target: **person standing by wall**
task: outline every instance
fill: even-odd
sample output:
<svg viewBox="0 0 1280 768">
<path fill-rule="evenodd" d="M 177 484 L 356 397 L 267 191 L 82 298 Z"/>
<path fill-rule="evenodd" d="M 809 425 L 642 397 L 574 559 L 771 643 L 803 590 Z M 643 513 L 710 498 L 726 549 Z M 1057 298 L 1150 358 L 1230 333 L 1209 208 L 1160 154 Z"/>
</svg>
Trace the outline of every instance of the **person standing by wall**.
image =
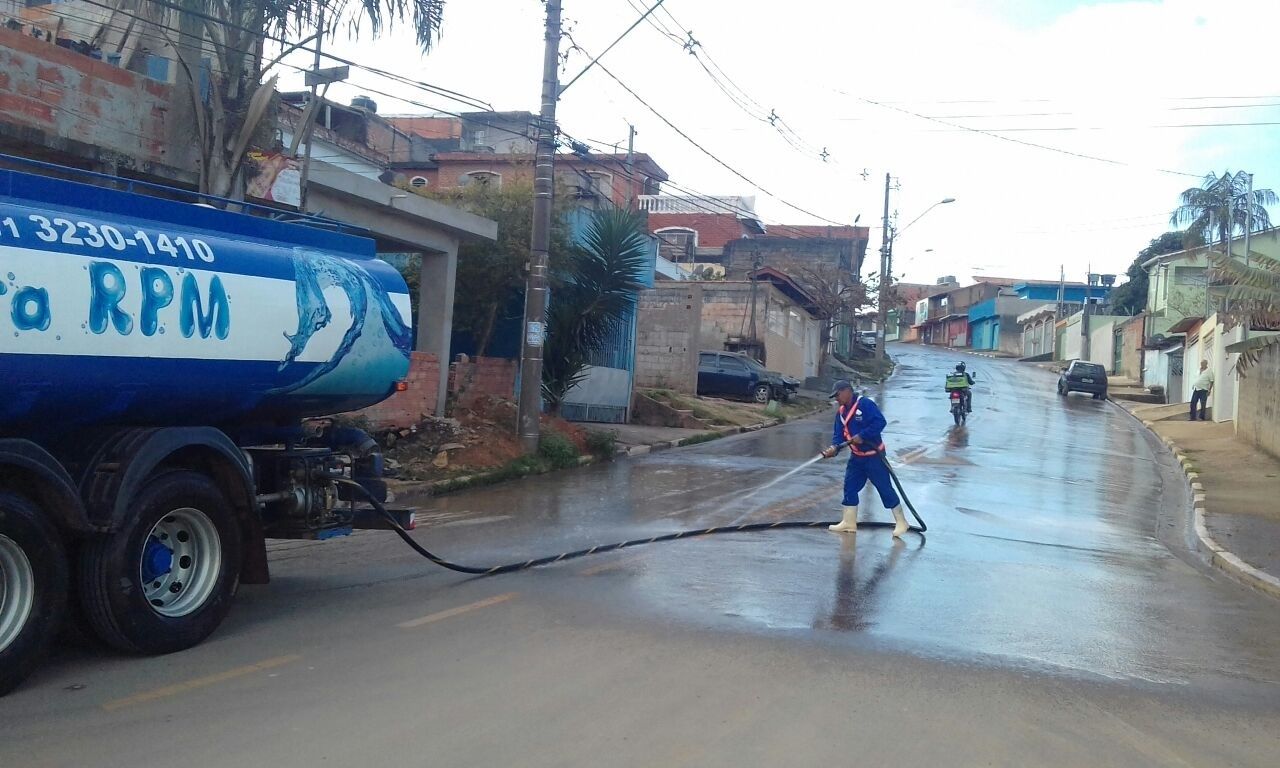
<svg viewBox="0 0 1280 768">
<path fill-rule="evenodd" d="M 1214 375 L 1207 360 L 1200 360 L 1200 374 L 1194 383 L 1190 406 L 1189 420 L 1193 421 L 1197 419 L 1197 403 L 1199 403 L 1199 420 L 1206 421 L 1206 408 L 1208 399 L 1214 385 Z"/>
</svg>

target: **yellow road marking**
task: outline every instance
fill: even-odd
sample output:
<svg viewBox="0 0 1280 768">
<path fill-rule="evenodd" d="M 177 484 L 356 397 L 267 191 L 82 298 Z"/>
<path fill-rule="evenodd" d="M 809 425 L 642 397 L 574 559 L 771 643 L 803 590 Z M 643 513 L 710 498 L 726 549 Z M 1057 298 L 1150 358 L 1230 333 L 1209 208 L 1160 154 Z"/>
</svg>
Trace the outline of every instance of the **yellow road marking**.
<svg viewBox="0 0 1280 768">
<path fill-rule="evenodd" d="M 416 628 L 512 600 L 517 597 L 519 593 L 509 592 L 468 604 L 426 615 L 420 618 L 400 623 L 397 627 L 405 629 Z"/>
<path fill-rule="evenodd" d="M 300 660 L 302 656 L 296 654 L 271 658 L 260 662 L 227 670 L 222 672 L 143 692 L 127 697 L 109 701 L 101 705 L 102 710 L 110 712 L 131 706 L 174 696 L 262 671 L 286 665 Z"/>
</svg>

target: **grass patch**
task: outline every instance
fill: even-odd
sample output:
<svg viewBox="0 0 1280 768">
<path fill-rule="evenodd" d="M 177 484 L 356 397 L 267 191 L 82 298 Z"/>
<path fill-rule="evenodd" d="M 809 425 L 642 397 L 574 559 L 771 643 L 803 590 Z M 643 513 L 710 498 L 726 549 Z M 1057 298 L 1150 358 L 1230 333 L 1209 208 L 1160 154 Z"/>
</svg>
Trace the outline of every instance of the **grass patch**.
<svg viewBox="0 0 1280 768">
<path fill-rule="evenodd" d="M 431 484 L 432 495 L 442 495 L 472 488 L 492 485 L 521 478 L 546 474 L 562 469 L 576 467 L 581 464 L 580 458 L 575 449 L 571 458 L 561 447 L 552 448 L 552 459 L 541 455 L 542 449 L 540 444 L 540 454 L 521 456 L 496 469 L 484 471 L 451 479 L 437 481 Z"/>
<path fill-rule="evenodd" d="M 601 459 L 612 459 L 617 449 L 617 436 L 616 432 L 597 430 L 588 430 L 586 440 L 587 449 L 590 454 Z"/>
<path fill-rule="evenodd" d="M 714 441 L 720 439 L 725 435 L 715 432 L 705 432 L 682 439 L 679 443 L 679 447 L 684 447 L 696 445 Z"/>
<path fill-rule="evenodd" d="M 548 432 L 543 434 L 539 442 L 538 457 L 553 469 L 561 469 L 579 465 L 579 451 L 572 441 L 557 432 Z M 518 461 L 534 457 L 521 457 Z"/>
</svg>

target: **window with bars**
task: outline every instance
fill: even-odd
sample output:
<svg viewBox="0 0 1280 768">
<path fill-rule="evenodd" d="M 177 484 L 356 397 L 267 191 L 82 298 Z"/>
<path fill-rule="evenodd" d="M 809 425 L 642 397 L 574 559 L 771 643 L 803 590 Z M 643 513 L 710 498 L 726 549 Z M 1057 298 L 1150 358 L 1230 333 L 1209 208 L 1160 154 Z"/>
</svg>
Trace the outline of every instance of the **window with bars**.
<svg viewBox="0 0 1280 768">
<path fill-rule="evenodd" d="M 655 233 L 659 240 L 660 256 L 676 263 L 693 263 L 697 245 L 697 232 L 691 229 L 683 228 L 658 229 Z"/>
</svg>

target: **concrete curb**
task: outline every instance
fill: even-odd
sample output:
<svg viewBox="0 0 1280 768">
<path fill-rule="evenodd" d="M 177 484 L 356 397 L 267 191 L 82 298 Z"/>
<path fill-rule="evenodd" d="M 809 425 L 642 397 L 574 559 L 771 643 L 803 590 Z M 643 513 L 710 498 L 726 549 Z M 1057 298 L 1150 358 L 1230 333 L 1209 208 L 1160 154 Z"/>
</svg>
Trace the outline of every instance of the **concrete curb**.
<svg viewBox="0 0 1280 768">
<path fill-rule="evenodd" d="M 630 448 L 619 448 L 615 454 L 616 458 L 642 456 L 666 450 L 709 442 L 734 435 L 756 432 L 796 420 L 807 418 L 826 410 L 825 406 L 787 417 L 786 421 L 776 418 L 749 425 L 716 429 L 671 441 L 664 441 L 652 444 L 631 446 Z"/>
<path fill-rule="evenodd" d="M 1179 463 L 1191 493 L 1194 531 L 1202 549 L 1207 552 L 1212 565 L 1241 583 L 1280 599 L 1280 579 L 1248 564 L 1238 556 L 1221 546 L 1207 529 L 1206 518 L 1208 512 L 1207 497 L 1194 464 L 1179 448 L 1171 438 L 1155 433 L 1154 422 L 1138 416 L 1128 409 L 1116 403 L 1117 407 L 1138 421 L 1162 442 Z"/>
<path fill-rule="evenodd" d="M 732 435 L 758 431 L 787 423 L 780 419 L 772 419 L 747 426 L 724 428 L 701 433 L 676 440 L 621 448 L 615 451 L 613 459 L 637 457 L 675 448 L 717 440 Z M 502 469 L 428 482 L 421 484 L 421 491 L 433 498 L 466 489 L 505 482 L 514 478 L 505 477 Z M 581 456 L 577 462 L 580 467 L 594 464 L 605 460 L 594 456 Z M 791 417 L 787 420 L 806 418 L 821 412 L 825 408 L 817 408 Z M 417 494 L 411 492 L 408 497 Z"/>
<path fill-rule="evenodd" d="M 980 352 L 962 348 L 948 348 L 971 355 L 996 360 L 1010 360 L 1017 361 L 1018 358 L 1010 356 L 992 354 L 984 352 Z"/>
</svg>

